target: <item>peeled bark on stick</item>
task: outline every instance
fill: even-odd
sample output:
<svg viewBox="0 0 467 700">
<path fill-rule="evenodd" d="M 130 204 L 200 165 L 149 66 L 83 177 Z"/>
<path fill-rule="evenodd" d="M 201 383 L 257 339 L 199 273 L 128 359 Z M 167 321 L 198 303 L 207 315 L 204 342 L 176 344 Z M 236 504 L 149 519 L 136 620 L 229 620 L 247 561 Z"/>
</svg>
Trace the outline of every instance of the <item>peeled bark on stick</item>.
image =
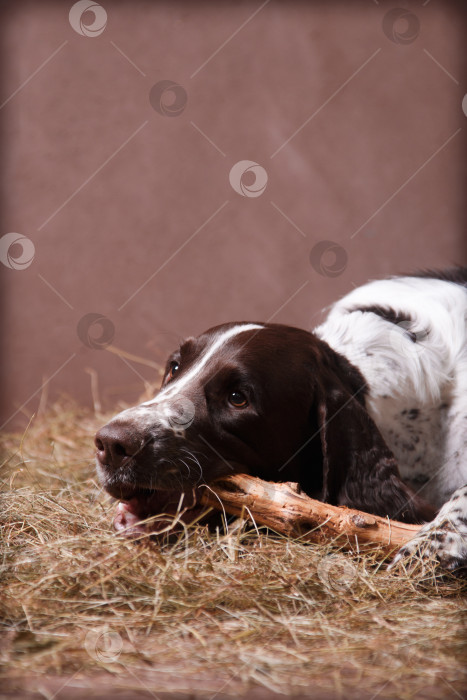
<svg viewBox="0 0 467 700">
<path fill-rule="evenodd" d="M 260 525 L 266 526 L 279 533 L 299 538 L 303 541 L 322 543 L 333 541 L 345 548 L 356 550 L 378 550 L 388 554 L 403 545 L 419 531 L 421 525 L 408 524 L 373 515 L 343 506 L 334 506 L 315 500 L 300 492 L 298 484 L 269 482 L 240 473 L 217 481 L 208 488 L 201 488 L 199 498 L 202 503 L 217 509 L 224 508 L 227 513 L 248 518 Z"/>
</svg>

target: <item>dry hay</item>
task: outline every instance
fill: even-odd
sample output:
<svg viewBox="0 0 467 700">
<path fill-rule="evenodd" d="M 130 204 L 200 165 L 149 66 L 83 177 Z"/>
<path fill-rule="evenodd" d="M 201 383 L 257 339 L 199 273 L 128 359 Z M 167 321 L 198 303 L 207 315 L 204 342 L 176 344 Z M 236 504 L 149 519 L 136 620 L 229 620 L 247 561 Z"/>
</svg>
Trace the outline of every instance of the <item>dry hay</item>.
<svg viewBox="0 0 467 700">
<path fill-rule="evenodd" d="M 107 417 L 92 415 L 63 400 L 44 417 L 33 421 L 24 435 L 6 435 L 3 440 L 1 573 L 2 579 L 0 656 L 3 666 L 2 688 L 37 688 L 48 698 L 65 682 L 69 692 L 55 697 L 73 697 L 72 688 L 90 686 L 87 696 L 92 697 L 92 688 L 113 687 L 188 690 L 194 695 L 239 694 L 258 686 L 276 692 L 324 697 L 367 697 L 390 698 L 461 697 L 467 686 L 466 670 L 465 583 L 452 578 L 441 581 L 428 572 L 389 574 L 374 558 L 340 553 L 336 548 L 305 544 L 234 523 L 226 535 L 195 526 L 165 545 L 146 539 L 136 543 L 116 537 L 111 526 L 115 505 L 96 483 L 92 451 L 92 435 Z"/>
</svg>

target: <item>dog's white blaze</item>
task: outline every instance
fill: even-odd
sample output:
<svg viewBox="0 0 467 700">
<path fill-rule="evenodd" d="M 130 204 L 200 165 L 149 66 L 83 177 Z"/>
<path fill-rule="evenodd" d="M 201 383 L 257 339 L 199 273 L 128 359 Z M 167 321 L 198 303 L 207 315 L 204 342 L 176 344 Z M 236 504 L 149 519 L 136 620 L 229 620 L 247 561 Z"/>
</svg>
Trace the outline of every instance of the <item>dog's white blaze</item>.
<svg viewBox="0 0 467 700">
<path fill-rule="evenodd" d="M 212 344 L 207 348 L 204 354 L 191 370 L 182 378 L 168 385 L 165 389 L 161 390 L 155 398 L 141 404 L 143 406 L 150 406 L 170 399 L 184 390 L 200 373 L 209 361 L 222 346 L 230 339 L 241 333 L 252 330 L 262 330 L 264 326 L 257 324 L 245 324 L 235 326 L 224 332 L 219 336 L 213 340 Z"/>
</svg>

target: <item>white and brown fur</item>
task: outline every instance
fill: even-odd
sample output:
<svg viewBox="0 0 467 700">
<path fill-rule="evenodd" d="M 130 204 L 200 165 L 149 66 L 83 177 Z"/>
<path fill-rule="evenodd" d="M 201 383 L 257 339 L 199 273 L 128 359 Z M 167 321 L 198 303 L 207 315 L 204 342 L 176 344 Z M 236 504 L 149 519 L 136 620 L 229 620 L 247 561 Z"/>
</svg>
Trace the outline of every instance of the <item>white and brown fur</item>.
<svg viewBox="0 0 467 700">
<path fill-rule="evenodd" d="M 428 272 L 420 276 L 407 276 L 372 282 L 356 289 L 334 305 L 327 320 L 314 332 L 359 369 L 367 381 L 366 407 L 396 458 L 402 478 L 420 495 L 440 510 L 436 518 L 423 527 L 419 535 L 403 548 L 396 561 L 417 550 L 436 555 L 450 568 L 467 564 L 467 269 L 458 268 L 442 273 Z"/>
</svg>

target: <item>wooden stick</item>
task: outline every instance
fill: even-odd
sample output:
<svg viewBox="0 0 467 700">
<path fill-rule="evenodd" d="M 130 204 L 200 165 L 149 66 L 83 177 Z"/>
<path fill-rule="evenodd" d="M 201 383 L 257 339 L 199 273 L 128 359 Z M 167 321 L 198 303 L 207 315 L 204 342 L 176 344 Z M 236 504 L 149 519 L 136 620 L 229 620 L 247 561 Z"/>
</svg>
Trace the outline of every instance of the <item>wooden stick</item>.
<svg viewBox="0 0 467 700">
<path fill-rule="evenodd" d="M 345 548 L 364 550 L 381 550 L 386 554 L 394 551 L 414 536 L 422 525 L 407 524 L 341 506 L 334 506 L 315 500 L 300 492 L 299 484 L 267 482 L 241 473 L 220 480 L 208 487 L 200 487 L 200 502 L 218 509 L 224 508 L 227 513 L 248 518 L 258 524 L 266 526 L 279 533 L 300 538 L 305 541 L 324 543 L 333 540 Z"/>
</svg>

